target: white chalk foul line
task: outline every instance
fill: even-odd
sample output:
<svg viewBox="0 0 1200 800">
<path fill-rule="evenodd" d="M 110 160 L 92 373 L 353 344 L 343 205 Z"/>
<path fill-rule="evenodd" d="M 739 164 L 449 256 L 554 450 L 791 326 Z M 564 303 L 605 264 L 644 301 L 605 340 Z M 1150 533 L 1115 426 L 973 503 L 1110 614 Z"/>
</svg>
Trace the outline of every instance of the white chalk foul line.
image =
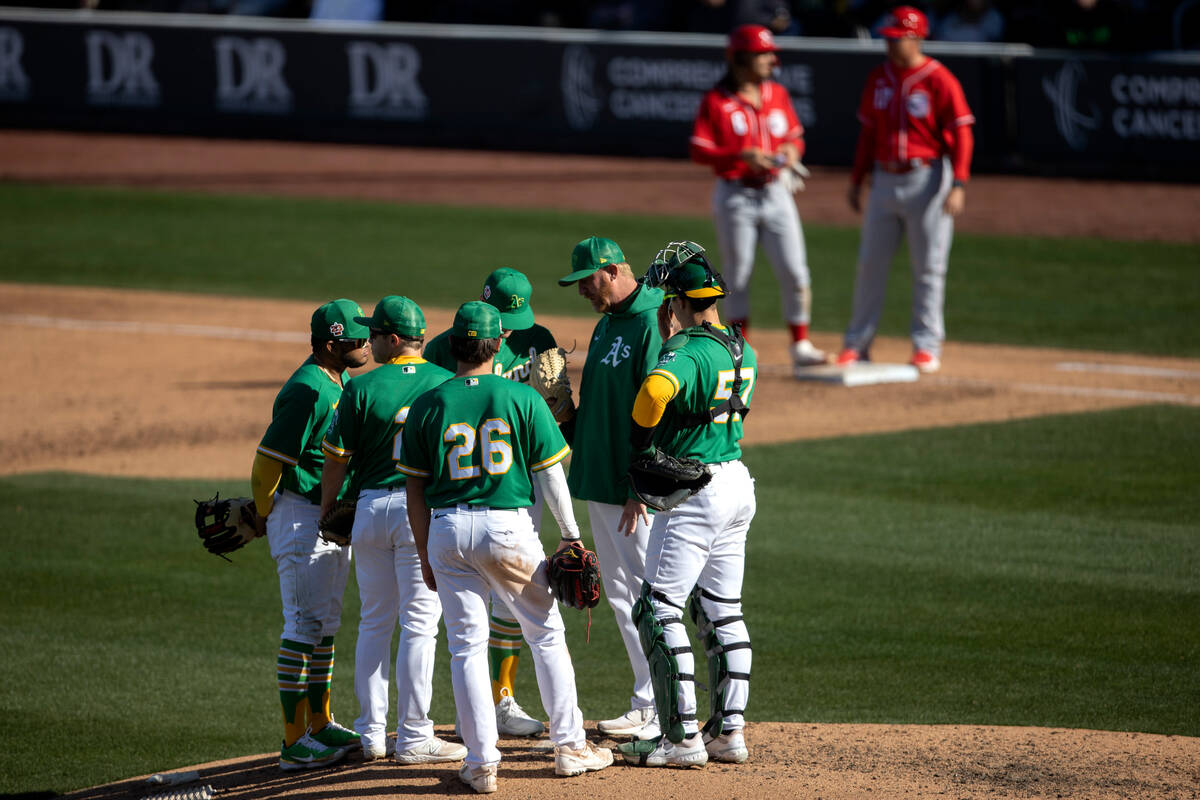
<svg viewBox="0 0 1200 800">
<path fill-rule="evenodd" d="M 1091 397 L 1152 403 L 1163 403 L 1189 405 L 1200 405 L 1200 396 L 1180 393 L 1159 392 L 1101 387 L 1088 387 L 1025 383 L 1004 383 L 993 381 L 939 376 L 933 379 L 940 383 L 1007 389 L 1029 393 L 1050 394 L 1079 397 Z"/>
<path fill-rule="evenodd" d="M 1079 362 L 1061 362 L 1056 365 L 1057 370 L 1071 372 L 1091 372 L 1149 377 L 1174 378 L 1200 380 L 1200 371 L 1107 363 Z"/>
<path fill-rule="evenodd" d="M 68 330 L 78 330 L 136 334 L 152 334 L 257 341 L 296 343 L 306 343 L 311 340 L 308 333 L 259 330 L 221 326 L 151 322 L 95 320 L 84 320 L 21 314 L 0 314 L 0 323 Z"/>
</svg>

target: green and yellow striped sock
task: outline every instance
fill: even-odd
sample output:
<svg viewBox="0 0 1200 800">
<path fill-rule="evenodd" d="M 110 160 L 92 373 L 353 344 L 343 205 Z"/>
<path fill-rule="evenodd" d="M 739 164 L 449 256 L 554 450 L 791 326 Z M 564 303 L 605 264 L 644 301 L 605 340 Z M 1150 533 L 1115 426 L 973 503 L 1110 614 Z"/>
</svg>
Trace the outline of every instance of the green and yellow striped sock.
<svg viewBox="0 0 1200 800">
<path fill-rule="evenodd" d="M 307 692 L 309 711 L 309 729 L 316 732 L 324 728 L 331 720 L 330 697 L 335 652 L 333 636 L 327 636 L 313 648 L 307 686 Z"/>
<path fill-rule="evenodd" d="M 489 621 L 490 632 L 489 649 L 494 704 L 498 704 L 504 695 L 515 696 L 515 676 L 521 647 L 523 640 L 519 624 L 515 619 L 507 619 L 497 616 L 494 609 Z"/>
<path fill-rule="evenodd" d="M 280 646 L 277 657 L 277 682 L 281 701 L 284 725 L 284 746 L 291 746 L 305 733 L 308 725 L 306 695 L 306 684 L 313 645 L 281 639 Z"/>
</svg>

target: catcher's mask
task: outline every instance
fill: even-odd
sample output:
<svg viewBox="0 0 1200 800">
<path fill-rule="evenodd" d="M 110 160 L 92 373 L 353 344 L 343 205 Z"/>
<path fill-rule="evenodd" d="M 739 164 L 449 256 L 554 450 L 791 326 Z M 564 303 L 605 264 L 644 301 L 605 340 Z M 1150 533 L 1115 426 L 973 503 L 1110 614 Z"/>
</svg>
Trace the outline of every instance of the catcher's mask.
<svg viewBox="0 0 1200 800">
<path fill-rule="evenodd" d="M 657 254 L 642 281 L 652 287 L 663 287 L 668 298 L 681 295 L 691 298 L 721 297 L 726 293 L 725 283 L 720 273 L 713 269 L 704 254 L 704 248 L 695 242 L 681 241 L 670 243 Z"/>
</svg>

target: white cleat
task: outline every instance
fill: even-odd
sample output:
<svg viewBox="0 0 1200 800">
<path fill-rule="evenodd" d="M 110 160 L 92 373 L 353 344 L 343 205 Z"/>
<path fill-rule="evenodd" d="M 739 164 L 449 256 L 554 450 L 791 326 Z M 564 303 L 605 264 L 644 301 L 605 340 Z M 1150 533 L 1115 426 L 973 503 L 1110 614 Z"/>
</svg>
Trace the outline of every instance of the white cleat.
<svg viewBox="0 0 1200 800">
<path fill-rule="evenodd" d="M 482 766 L 473 768 L 464 764 L 457 775 L 461 781 L 469 786 L 477 793 L 493 793 L 497 791 L 498 786 L 496 766 Z"/>
<path fill-rule="evenodd" d="M 715 737 L 705 736 L 705 747 L 711 760 L 728 763 L 744 763 L 748 758 L 748 750 L 741 730 L 734 730 Z"/>
<path fill-rule="evenodd" d="M 455 762 L 463 760 L 468 755 L 468 750 L 464 745 L 448 742 L 437 737 L 432 737 L 424 742 L 412 748 L 396 751 L 393 757 L 396 762 L 403 764 L 417 764 Z"/>
<path fill-rule="evenodd" d="M 656 740 L 644 740 L 629 742 L 619 746 L 619 750 L 627 763 L 636 766 L 658 767 L 662 766 L 685 767 L 703 767 L 708 761 L 709 754 L 699 732 L 684 738 L 680 743 L 674 743 L 664 736 Z"/>
<path fill-rule="evenodd" d="M 557 775 L 567 777 L 583 774 L 588 771 L 599 771 L 613 764 L 613 755 L 610 749 L 597 747 L 590 742 L 586 741 L 580 749 L 573 749 L 565 745 L 555 747 L 555 771 Z"/>
<path fill-rule="evenodd" d="M 498 734 L 508 736 L 529 737 L 541 735 L 545 730 L 544 724 L 530 717 L 517 703 L 514 697 L 505 694 L 496 708 L 496 718 Z"/>
<path fill-rule="evenodd" d="M 596 724 L 599 732 L 611 736 L 636 736 L 640 738 L 654 738 L 640 735 L 647 726 L 652 724 L 657 731 L 657 717 L 654 707 L 631 709 L 624 714 L 614 719 L 600 721 Z"/>
<path fill-rule="evenodd" d="M 794 366 L 799 368 L 822 365 L 827 363 L 828 358 L 825 352 L 815 347 L 810 340 L 805 339 L 792 343 L 791 354 Z"/>
</svg>

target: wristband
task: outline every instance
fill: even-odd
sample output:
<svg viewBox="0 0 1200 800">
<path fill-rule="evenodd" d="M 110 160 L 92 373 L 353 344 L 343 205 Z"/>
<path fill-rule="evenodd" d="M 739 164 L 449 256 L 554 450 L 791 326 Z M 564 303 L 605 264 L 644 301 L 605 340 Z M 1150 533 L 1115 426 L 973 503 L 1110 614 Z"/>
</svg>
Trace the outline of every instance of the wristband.
<svg viewBox="0 0 1200 800">
<path fill-rule="evenodd" d="M 957 188 L 965 188 L 966 184 L 964 180 L 955 179 L 952 184 L 952 187 Z"/>
<path fill-rule="evenodd" d="M 561 536 L 561 541 L 568 542 L 580 542 L 582 537 L 569 538 L 565 536 Z"/>
</svg>

